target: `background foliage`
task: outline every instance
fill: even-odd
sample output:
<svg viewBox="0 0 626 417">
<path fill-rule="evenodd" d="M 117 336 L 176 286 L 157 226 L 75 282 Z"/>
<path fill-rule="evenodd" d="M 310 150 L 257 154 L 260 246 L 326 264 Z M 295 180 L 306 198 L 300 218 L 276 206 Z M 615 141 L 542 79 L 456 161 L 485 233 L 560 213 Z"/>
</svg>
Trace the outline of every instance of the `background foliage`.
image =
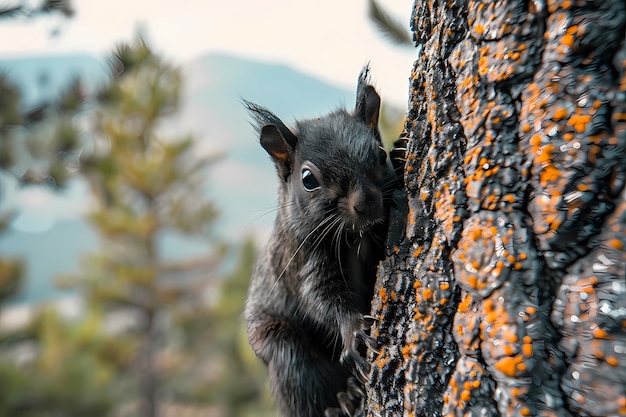
<svg viewBox="0 0 626 417">
<path fill-rule="evenodd" d="M 219 215 L 212 202 L 204 198 L 206 172 L 217 157 L 217 152 L 199 157 L 195 138 L 189 135 L 167 135 L 164 126 L 177 109 L 182 79 L 179 70 L 152 52 L 144 40 L 138 37 L 132 44 L 119 45 L 110 56 L 110 80 L 93 95 L 84 93 L 80 80 L 75 80 L 56 99 L 29 107 L 22 102 L 21 91 L 0 73 L 0 170 L 26 187 L 36 183 L 61 188 L 72 173 L 86 178 L 96 199 L 88 217 L 101 242 L 99 251 L 85 258 L 79 273 L 59 278 L 60 285 L 77 290 L 80 313 L 68 316 L 51 307 L 41 307 L 28 326 L 0 329 L 0 416 L 238 416 L 270 414 L 273 408 L 264 384 L 264 371 L 248 347 L 240 314 L 245 297 L 250 269 L 256 252 L 251 240 L 238 247 L 227 246 L 212 235 L 212 224 Z M 163 255 L 160 243 L 165 234 L 198 237 L 206 241 L 206 251 L 198 256 L 174 260 Z M 48 1 L 35 7 L 25 3 L 0 8 L 1 18 L 31 18 L 48 13 L 73 14 L 70 3 Z M 18 259 L 1 259 L 0 264 L 0 304 L 19 290 L 25 265 Z M 0 224 L 3 228 L 11 213 Z"/>
</svg>

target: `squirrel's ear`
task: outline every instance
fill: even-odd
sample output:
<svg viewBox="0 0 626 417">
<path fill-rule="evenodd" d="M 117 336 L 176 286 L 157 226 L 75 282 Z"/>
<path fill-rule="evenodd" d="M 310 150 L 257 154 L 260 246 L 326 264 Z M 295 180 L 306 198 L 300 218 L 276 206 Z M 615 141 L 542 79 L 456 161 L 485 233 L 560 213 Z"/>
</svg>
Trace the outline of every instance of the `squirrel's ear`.
<svg viewBox="0 0 626 417">
<path fill-rule="evenodd" d="M 366 65 L 361 72 L 357 88 L 357 95 L 355 113 L 358 118 L 376 132 L 378 132 L 378 123 L 381 100 L 380 97 L 373 86 L 369 82 L 369 66 Z"/>
<path fill-rule="evenodd" d="M 291 174 L 293 162 L 293 154 L 294 150 L 287 140 L 281 132 L 280 128 L 272 124 L 262 126 L 260 140 L 261 145 L 268 153 L 274 161 L 281 177 L 285 180 Z"/>
<path fill-rule="evenodd" d="M 246 100 L 242 101 L 255 120 L 254 126 L 260 129 L 260 142 L 263 147 L 274 160 L 280 176 L 285 180 L 291 174 L 293 162 L 293 155 L 298 139 L 286 125 L 273 113 L 266 108 Z"/>
</svg>

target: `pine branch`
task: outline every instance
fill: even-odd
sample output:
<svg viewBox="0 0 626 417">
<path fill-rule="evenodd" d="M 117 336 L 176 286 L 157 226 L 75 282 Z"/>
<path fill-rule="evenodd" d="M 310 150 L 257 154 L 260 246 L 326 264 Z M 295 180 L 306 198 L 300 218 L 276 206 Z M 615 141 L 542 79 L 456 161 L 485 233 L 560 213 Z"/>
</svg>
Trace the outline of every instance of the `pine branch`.
<svg viewBox="0 0 626 417">
<path fill-rule="evenodd" d="M 383 36 L 393 43 L 402 46 L 411 46 L 413 45 L 410 33 L 406 30 L 405 25 L 392 17 L 384 10 L 379 6 L 375 0 L 369 0 L 369 16 Z"/>
</svg>

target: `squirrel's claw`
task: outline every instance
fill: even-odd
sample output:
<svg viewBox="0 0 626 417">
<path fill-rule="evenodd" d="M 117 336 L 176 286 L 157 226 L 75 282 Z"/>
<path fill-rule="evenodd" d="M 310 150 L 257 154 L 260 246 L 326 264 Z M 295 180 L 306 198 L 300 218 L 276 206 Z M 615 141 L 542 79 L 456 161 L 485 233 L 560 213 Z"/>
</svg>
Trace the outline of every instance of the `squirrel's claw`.
<svg viewBox="0 0 626 417">
<path fill-rule="evenodd" d="M 354 377 L 349 377 L 347 381 L 346 392 L 339 392 L 337 395 L 337 400 L 339 404 L 339 408 L 327 408 L 324 412 L 324 417 L 353 417 L 358 415 L 357 410 L 358 405 L 365 396 L 365 392 L 361 384 L 360 385 Z"/>
<path fill-rule="evenodd" d="M 344 417 L 343 414 L 342 410 L 339 408 L 326 408 L 324 411 L 324 416 L 327 417 Z"/>
<path fill-rule="evenodd" d="M 368 378 L 369 378 L 370 366 L 369 362 L 364 358 L 358 355 L 353 359 L 355 366 L 356 376 L 359 380 L 363 384 L 367 382 Z"/>
<path fill-rule="evenodd" d="M 353 377 L 349 377 L 347 383 L 347 388 L 346 392 L 352 401 L 360 401 L 365 395 L 365 391 L 360 383 Z"/>
<path fill-rule="evenodd" d="M 376 319 L 374 317 L 365 315 L 357 315 L 351 320 L 347 321 L 341 328 L 341 333 L 343 341 L 343 348 L 340 359 L 342 363 L 349 357 L 359 356 L 357 349 L 359 342 L 364 343 L 369 348 L 373 350 L 377 350 L 377 346 L 374 338 L 373 338 L 364 331 L 369 330 Z"/>
<path fill-rule="evenodd" d="M 378 322 L 378 319 L 375 317 L 368 315 L 364 315 L 363 317 L 363 321 L 365 328 L 363 328 L 363 330 L 367 330 L 372 327 L 374 323 Z"/>
<path fill-rule="evenodd" d="M 354 413 L 355 406 L 354 405 L 346 392 L 340 392 L 337 394 L 337 398 L 341 409 L 347 416 L 352 416 Z"/>
<path fill-rule="evenodd" d="M 404 134 L 399 139 L 394 142 L 394 149 L 390 153 L 390 157 L 394 170 L 399 178 L 403 177 L 404 166 L 406 161 L 407 148 L 409 137 Z"/>
</svg>

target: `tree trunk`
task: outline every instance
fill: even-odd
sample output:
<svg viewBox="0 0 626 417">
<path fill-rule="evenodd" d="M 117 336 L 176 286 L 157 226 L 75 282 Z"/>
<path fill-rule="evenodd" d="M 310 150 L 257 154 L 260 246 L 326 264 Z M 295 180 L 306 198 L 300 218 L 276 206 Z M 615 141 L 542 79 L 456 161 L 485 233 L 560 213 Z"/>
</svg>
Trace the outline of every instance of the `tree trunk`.
<svg viewBox="0 0 626 417">
<path fill-rule="evenodd" d="M 141 355 L 139 359 L 140 372 L 139 376 L 140 380 L 141 417 L 159 417 L 159 412 L 158 392 L 159 384 L 158 380 L 159 378 L 155 368 L 155 360 L 157 324 L 157 315 L 155 311 L 148 309 L 144 312 L 146 321 L 142 330 L 142 339 Z"/>
<path fill-rule="evenodd" d="M 411 75 L 410 100 L 404 136 L 408 138 L 404 176 L 406 189 L 397 194 L 389 237 L 390 253 L 381 268 L 372 310 L 379 319 L 373 330 L 381 349 L 373 355 L 365 412 L 369 416 L 484 416 L 511 415 L 596 416 L 626 415 L 626 101 L 625 0 L 585 1 L 489 1 L 417 1 L 411 19 L 419 54 Z"/>
</svg>

